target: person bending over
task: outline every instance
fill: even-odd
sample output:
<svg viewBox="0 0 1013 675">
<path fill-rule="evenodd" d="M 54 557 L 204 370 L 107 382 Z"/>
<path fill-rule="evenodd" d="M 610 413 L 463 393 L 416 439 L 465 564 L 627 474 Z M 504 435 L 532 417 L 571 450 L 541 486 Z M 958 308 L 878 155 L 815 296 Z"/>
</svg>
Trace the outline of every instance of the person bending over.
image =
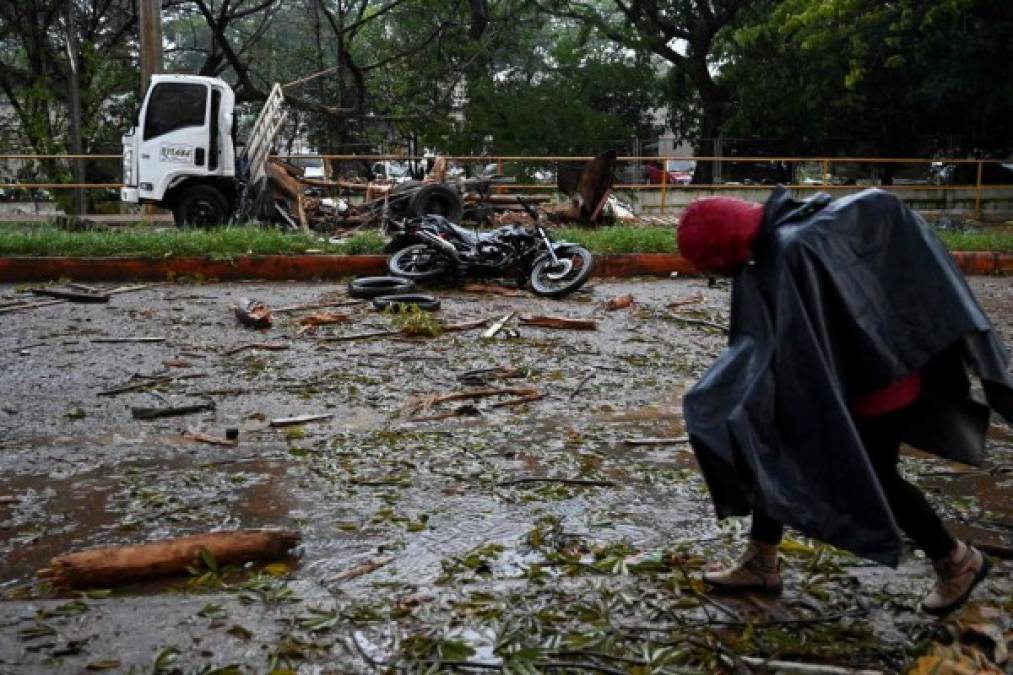
<svg viewBox="0 0 1013 675">
<path fill-rule="evenodd" d="M 982 461 L 991 408 L 1013 422 L 1013 392 L 1004 349 L 952 259 L 921 218 L 890 193 L 872 189 L 834 201 L 824 194 L 798 202 L 779 187 L 763 205 L 720 196 L 693 201 L 681 216 L 678 233 L 679 252 L 704 273 L 733 276 L 729 345 L 683 400 L 688 433 L 719 517 L 752 514 L 751 542 L 736 565 L 705 573 L 705 581 L 722 590 L 781 592 L 782 582 L 777 549 L 785 523 L 806 535 L 895 567 L 902 552 L 901 530 L 932 560 L 938 579 L 921 606 L 940 616 L 963 604 L 990 568 L 990 560 L 974 547 L 953 538 L 919 489 L 898 473 L 899 447 L 904 442 L 951 460 L 977 465 Z M 970 375 L 980 379 L 984 402 L 972 396 Z"/>
</svg>

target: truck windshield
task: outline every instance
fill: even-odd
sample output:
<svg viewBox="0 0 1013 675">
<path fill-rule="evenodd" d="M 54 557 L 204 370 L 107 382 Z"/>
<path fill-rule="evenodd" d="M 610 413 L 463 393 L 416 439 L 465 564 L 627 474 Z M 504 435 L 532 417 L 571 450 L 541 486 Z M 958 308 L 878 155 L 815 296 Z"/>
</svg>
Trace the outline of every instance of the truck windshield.
<svg viewBox="0 0 1013 675">
<path fill-rule="evenodd" d="M 205 125 L 207 90 L 206 86 L 199 84 L 169 83 L 160 83 L 154 88 L 148 102 L 144 123 L 144 139 L 146 140 L 160 136 L 180 128 Z"/>
</svg>

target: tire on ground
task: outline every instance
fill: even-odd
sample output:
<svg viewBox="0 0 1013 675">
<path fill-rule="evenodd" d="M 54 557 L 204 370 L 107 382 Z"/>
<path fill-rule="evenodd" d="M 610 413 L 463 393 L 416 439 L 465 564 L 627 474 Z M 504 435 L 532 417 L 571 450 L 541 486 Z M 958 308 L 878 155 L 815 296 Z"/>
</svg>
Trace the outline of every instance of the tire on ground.
<svg viewBox="0 0 1013 675">
<path fill-rule="evenodd" d="M 460 223 L 463 213 L 463 203 L 459 194 L 454 188 L 443 184 L 433 183 L 424 185 L 413 194 L 409 202 L 408 209 L 409 216 L 420 217 L 433 214 L 442 216 L 453 223 Z"/>
<path fill-rule="evenodd" d="M 362 277 L 354 279 L 349 283 L 348 290 L 350 296 L 354 298 L 370 299 L 380 296 L 411 292 L 415 290 L 415 284 L 412 280 L 399 277 L 384 276 L 380 277 Z"/>
<path fill-rule="evenodd" d="M 379 296 L 373 299 L 373 304 L 376 309 L 380 310 L 384 310 L 391 307 L 406 306 L 413 305 L 424 311 L 436 311 L 440 309 L 441 305 L 440 300 L 431 295 L 419 294 L 398 294 L 394 295 L 389 295 Z"/>
</svg>

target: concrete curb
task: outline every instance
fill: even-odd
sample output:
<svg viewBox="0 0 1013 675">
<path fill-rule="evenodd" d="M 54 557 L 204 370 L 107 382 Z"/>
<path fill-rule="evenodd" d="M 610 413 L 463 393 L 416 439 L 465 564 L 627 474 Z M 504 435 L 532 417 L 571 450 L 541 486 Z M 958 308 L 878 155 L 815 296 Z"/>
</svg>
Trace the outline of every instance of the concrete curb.
<svg viewBox="0 0 1013 675">
<path fill-rule="evenodd" d="M 307 281 L 386 273 L 386 255 L 360 255 L 348 256 L 310 255 L 294 256 L 270 255 L 266 256 L 242 256 L 229 261 L 219 261 L 199 257 L 138 258 L 11 257 L 0 257 L 0 282 L 13 283 L 70 279 L 80 281 L 159 281 L 178 278 L 188 278 L 225 281 L 252 280 L 277 281 Z M 639 276 L 668 276 L 673 272 L 689 276 L 698 273 L 690 263 L 677 254 L 646 253 L 642 254 L 617 254 L 596 256 L 595 276 L 623 278 Z M 976 276 L 1013 275 L 1013 254 L 990 252 L 952 252 L 959 268 L 966 274 Z"/>
</svg>

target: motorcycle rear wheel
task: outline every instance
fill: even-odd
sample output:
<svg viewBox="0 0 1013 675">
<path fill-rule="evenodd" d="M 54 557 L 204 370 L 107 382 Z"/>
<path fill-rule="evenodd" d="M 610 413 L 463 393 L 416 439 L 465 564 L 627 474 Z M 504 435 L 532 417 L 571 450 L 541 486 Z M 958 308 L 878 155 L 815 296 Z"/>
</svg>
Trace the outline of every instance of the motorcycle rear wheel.
<svg viewBox="0 0 1013 675">
<path fill-rule="evenodd" d="M 554 264 L 548 255 L 537 260 L 528 275 L 532 291 L 538 295 L 548 297 L 561 297 L 580 289 L 593 272 L 594 264 L 593 256 L 587 249 L 577 246 L 571 246 L 556 252 L 559 265 Z"/>
<path fill-rule="evenodd" d="M 394 276 L 417 280 L 431 279 L 445 274 L 449 268 L 448 260 L 441 254 L 426 244 L 416 244 L 400 249 L 388 258 L 388 269 Z"/>
</svg>

